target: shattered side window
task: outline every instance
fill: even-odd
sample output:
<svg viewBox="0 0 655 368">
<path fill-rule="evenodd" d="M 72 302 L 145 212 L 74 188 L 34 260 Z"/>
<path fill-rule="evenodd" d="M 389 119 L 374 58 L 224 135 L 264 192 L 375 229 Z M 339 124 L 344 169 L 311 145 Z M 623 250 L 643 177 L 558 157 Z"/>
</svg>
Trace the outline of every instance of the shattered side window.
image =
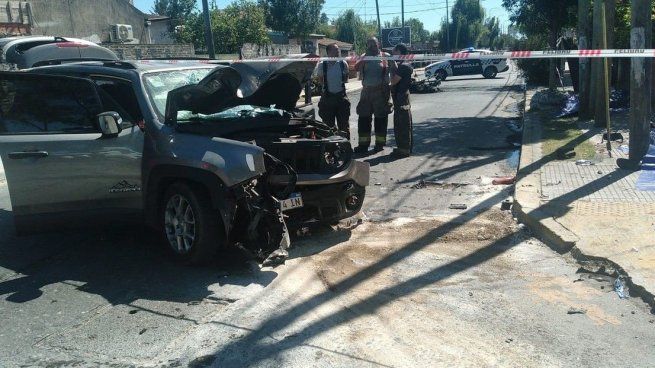
<svg viewBox="0 0 655 368">
<path fill-rule="evenodd" d="M 169 92 L 180 87 L 197 84 L 214 69 L 208 68 L 200 69 L 174 70 L 144 74 L 144 83 L 150 99 L 157 113 L 162 116 L 165 114 L 167 97 Z"/>
<path fill-rule="evenodd" d="M 86 81 L 55 77 L 35 77 L 22 76 L 4 79 L 0 84 L 0 134 L 70 133 L 85 133 L 97 131 L 95 124 L 96 116 L 102 109 L 92 84 Z"/>
</svg>

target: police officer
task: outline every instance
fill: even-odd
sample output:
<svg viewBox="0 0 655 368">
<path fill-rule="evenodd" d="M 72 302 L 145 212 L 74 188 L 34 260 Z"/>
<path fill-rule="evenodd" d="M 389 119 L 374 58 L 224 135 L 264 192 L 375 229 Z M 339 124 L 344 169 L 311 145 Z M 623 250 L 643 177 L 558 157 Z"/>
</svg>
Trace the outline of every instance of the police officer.
<svg viewBox="0 0 655 368">
<path fill-rule="evenodd" d="M 413 143 L 412 135 L 413 125 L 411 112 L 410 95 L 409 91 L 412 80 L 413 69 L 409 64 L 399 61 L 396 71 L 391 79 L 391 90 L 394 107 L 394 129 L 397 148 L 393 150 L 393 155 L 399 157 L 407 157 L 411 155 Z M 408 50 L 407 46 L 401 43 L 394 47 L 392 53 L 395 56 L 408 54 Z"/>
<path fill-rule="evenodd" d="M 360 61 L 354 66 L 361 74 L 363 88 L 361 92 L 360 103 L 357 105 L 359 145 L 353 150 L 357 153 L 366 153 L 371 143 L 371 127 L 373 120 L 373 116 L 375 116 L 375 151 L 381 151 L 386 143 L 386 139 L 388 123 L 388 116 L 392 110 L 392 105 L 390 101 L 390 73 L 395 73 L 396 63 L 392 60 L 372 60 L 368 61 Z M 372 37 L 367 40 L 367 51 L 363 56 L 389 56 L 387 53 L 381 52 L 377 38 Z"/>
<path fill-rule="evenodd" d="M 344 59 L 339 61 L 323 61 L 317 67 L 317 75 L 321 78 L 323 87 L 323 92 L 318 105 L 319 109 L 319 115 L 323 122 L 335 128 L 335 119 L 339 130 L 343 132 L 347 138 L 350 138 L 349 120 L 351 103 L 347 98 L 345 84 L 348 80 L 348 65 Z M 337 44 L 331 44 L 327 46 L 327 53 L 329 57 L 340 57 L 340 52 Z"/>
</svg>

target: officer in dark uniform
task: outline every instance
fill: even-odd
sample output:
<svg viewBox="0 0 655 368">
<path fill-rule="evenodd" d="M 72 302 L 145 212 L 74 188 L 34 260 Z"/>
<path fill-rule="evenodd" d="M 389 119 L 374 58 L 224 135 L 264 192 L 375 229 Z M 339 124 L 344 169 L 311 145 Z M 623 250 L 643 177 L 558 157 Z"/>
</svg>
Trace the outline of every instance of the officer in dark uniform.
<svg viewBox="0 0 655 368">
<path fill-rule="evenodd" d="M 398 157 L 407 157 L 411 155 L 413 147 L 413 125 L 411 112 L 410 95 L 409 89 L 412 82 L 413 69 L 409 64 L 399 61 L 395 72 L 391 79 L 391 91 L 394 108 L 394 131 L 397 147 L 392 154 Z M 392 53 L 395 56 L 408 54 L 408 47 L 402 43 L 395 46 Z"/>
<path fill-rule="evenodd" d="M 338 126 L 338 129 L 344 133 L 346 137 L 350 138 L 349 120 L 351 104 L 346 94 L 345 84 L 348 80 L 348 63 L 344 60 L 338 61 L 323 61 L 317 66 L 316 73 L 321 78 L 323 87 L 323 92 L 318 105 L 319 109 L 319 115 L 323 122 L 333 127 Z M 327 53 L 329 57 L 339 57 L 340 55 L 338 44 L 331 44 L 327 46 Z"/>
</svg>

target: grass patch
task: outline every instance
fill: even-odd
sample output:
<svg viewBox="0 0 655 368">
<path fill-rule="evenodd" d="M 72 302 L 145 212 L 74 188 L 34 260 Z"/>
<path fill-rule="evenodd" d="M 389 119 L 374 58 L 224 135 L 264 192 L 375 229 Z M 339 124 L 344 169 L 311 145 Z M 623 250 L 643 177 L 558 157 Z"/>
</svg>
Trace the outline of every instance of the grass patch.
<svg viewBox="0 0 655 368">
<path fill-rule="evenodd" d="M 566 146 L 574 140 L 584 134 L 578 127 L 576 118 L 555 119 L 542 116 L 542 155 L 547 156 L 553 154 L 561 148 Z M 595 148 L 587 139 L 566 151 L 574 151 L 575 155 L 563 157 L 562 154 L 556 154 L 552 156 L 558 159 L 564 159 L 579 160 L 581 159 L 590 160 L 594 159 L 596 153 Z"/>
</svg>

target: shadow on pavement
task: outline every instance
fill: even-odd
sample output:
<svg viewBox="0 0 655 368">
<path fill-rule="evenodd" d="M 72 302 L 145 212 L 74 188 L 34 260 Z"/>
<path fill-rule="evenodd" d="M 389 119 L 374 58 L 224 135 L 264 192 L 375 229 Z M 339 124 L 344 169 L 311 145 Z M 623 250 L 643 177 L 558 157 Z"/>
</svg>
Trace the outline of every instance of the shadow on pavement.
<svg viewBox="0 0 655 368">
<path fill-rule="evenodd" d="M 8 270 L 0 274 L 0 296 L 6 296 L 7 302 L 22 303 L 40 298 L 44 286 L 62 282 L 82 283 L 78 291 L 99 295 L 113 305 L 128 304 L 138 299 L 161 301 L 171 301 L 185 303 L 201 301 L 214 293 L 208 289 L 212 284 L 245 286 L 255 283 L 266 287 L 278 274 L 272 271 L 262 271 L 255 267 L 238 251 L 222 251 L 213 262 L 203 267 L 182 266 L 169 259 L 160 240 L 154 235 L 137 224 L 117 225 L 112 231 L 92 229 L 18 237 L 14 235 L 12 212 L 0 209 L 0 267 Z"/>
</svg>

